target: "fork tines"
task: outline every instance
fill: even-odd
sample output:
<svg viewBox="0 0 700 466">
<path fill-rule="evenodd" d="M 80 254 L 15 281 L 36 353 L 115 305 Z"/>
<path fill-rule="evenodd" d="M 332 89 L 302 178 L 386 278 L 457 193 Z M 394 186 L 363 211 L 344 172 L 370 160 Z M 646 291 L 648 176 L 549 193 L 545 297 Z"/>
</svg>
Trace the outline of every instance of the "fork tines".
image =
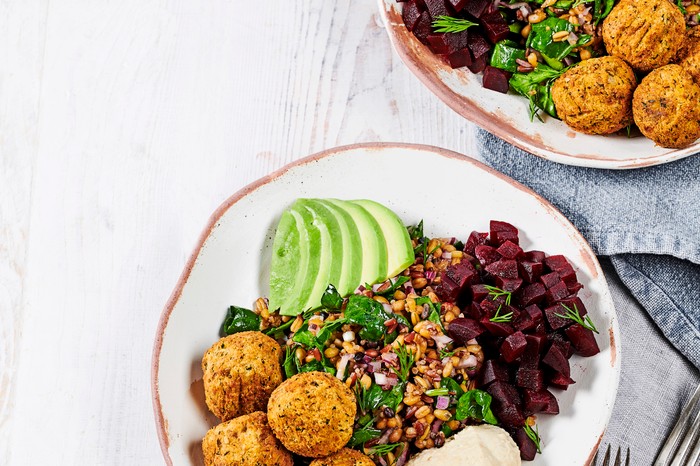
<svg viewBox="0 0 700 466">
<path fill-rule="evenodd" d="M 698 386 L 687 405 L 684 407 L 678 420 L 657 457 L 654 466 L 695 466 L 700 464 L 700 416 L 700 386 Z"/>
</svg>

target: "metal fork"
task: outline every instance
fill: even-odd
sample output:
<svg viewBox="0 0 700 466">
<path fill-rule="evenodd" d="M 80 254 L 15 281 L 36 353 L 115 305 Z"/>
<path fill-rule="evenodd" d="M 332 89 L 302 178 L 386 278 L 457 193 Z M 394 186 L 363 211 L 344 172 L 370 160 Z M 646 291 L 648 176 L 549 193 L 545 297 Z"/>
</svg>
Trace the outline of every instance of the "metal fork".
<svg viewBox="0 0 700 466">
<path fill-rule="evenodd" d="M 700 462 L 700 386 L 698 386 L 687 405 L 683 409 L 679 418 L 676 424 L 666 440 L 655 461 L 654 466 L 697 466 Z"/>
<path fill-rule="evenodd" d="M 622 466 L 622 450 L 619 446 L 612 465 L 610 463 L 611 447 L 608 443 L 605 453 L 603 461 L 602 466 Z M 630 466 L 630 451 L 629 446 L 627 449 L 625 463 L 624 461 L 624 466 Z M 599 449 L 596 454 L 590 466 L 596 466 L 598 461 L 598 456 L 601 450 Z"/>
</svg>

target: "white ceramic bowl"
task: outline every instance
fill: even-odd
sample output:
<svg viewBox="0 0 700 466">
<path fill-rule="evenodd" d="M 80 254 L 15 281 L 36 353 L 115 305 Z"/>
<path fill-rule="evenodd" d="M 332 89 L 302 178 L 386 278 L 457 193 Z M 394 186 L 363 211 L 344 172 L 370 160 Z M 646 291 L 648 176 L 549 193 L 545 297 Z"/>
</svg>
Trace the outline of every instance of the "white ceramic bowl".
<svg viewBox="0 0 700 466">
<path fill-rule="evenodd" d="M 527 100 L 519 95 L 500 93 L 483 88 L 481 74 L 475 75 L 466 68 L 453 69 L 440 57 L 434 54 L 405 27 L 401 15 L 402 3 L 392 0 L 378 0 L 380 12 L 393 47 L 406 65 L 433 93 L 460 115 L 510 143 L 535 155 L 563 164 L 612 169 L 632 169 L 669 162 L 700 152 L 700 140 L 686 149 L 669 149 L 656 146 L 653 141 L 643 137 L 628 138 L 622 135 L 594 136 L 576 132 L 560 121 L 550 117 L 545 118 L 545 123 L 530 121 Z"/>
<path fill-rule="evenodd" d="M 488 231 L 489 219 L 507 220 L 521 230 L 521 246 L 567 256 L 585 287 L 580 294 L 600 332 L 597 338 L 602 353 L 591 358 L 573 357 L 572 377 L 578 382 L 567 391 L 557 391 L 561 414 L 556 416 L 540 416 L 539 427 L 544 449 L 532 465 L 587 465 L 599 442 L 611 413 L 619 380 L 620 363 L 619 332 L 613 304 L 601 269 L 589 246 L 571 224 L 551 205 L 528 189 L 470 158 L 442 149 L 415 145 L 369 144 L 337 148 L 306 158 L 252 184 L 227 199 L 211 217 L 162 315 L 154 347 L 152 377 L 154 412 L 163 453 L 168 464 L 187 465 L 201 463 L 200 440 L 216 420 L 205 407 L 200 366 L 201 356 L 218 338 L 218 331 L 228 305 L 251 306 L 256 298 L 266 295 L 271 243 L 280 214 L 298 197 L 368 198 L 390 206 L 408 225 L 424 219 L 426 235 L 467 237 L 472 230 Z M 425 182 L 428 175 L 441 177 L 438 181 Z"/>
</svg>

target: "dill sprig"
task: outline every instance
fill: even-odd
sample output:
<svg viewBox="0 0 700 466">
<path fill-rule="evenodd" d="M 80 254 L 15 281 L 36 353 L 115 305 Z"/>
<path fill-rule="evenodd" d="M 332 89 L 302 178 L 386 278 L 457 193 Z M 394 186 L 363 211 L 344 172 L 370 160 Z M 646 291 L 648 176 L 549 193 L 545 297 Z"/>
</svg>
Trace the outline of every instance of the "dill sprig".
<svg viewBox="0 0 700 466">
<path fill-rule="evenodd" d="M 536 424 L 534 429 L 526 422 L 524 426 L 524 430 L 527 436 L 532 440 L 536 447 L 538 453 L 542 454 L 541 447 L 541 441 L 538 430 L 538 426 Z"/>
<path fill-rule="evenodd" d="M 368 454 L 375 455 L 383 456 L 393 451 L 398 447 L 402 448 L 397 452 L 395 456 L 400 455 L 403 449 L 404 444 L 399 442 L 400 443 L 386 444 L 379 444 L 372 447 L 367 451 Z"/>
<path fill-rule="evenodd" d="M 510 305 L 512 297 L 512 293 L 510 292 L 494 286 L 484 285 L 484 286 L 489 292 L 489 296 L 491 296 L 494 301 L 501 296 L 505 296 L 505 304 Z"/>
<path fill-rule="evenodd" d="M 458 33 L 466 30 L 469 28 L 479 24 L 463 19 L 442 15 L 432 22 L 432 26 L 435 32 L 444 33 Z"/>
<path fill-rule="evenodd" d="M 592 321 L 589 315 L 585 315 L 585 320 L 580 314 L 577 308 L 576 304 L 574 304 L 574 308 L 573 310 L 566 306 L 567 305 L 562 304 L 567 313 L 563 315 L 557 313 L 553 314 L 558 317 L 571 320 L 581 325 L 581 326 L 598 334 L 599 333 Z"/>
<path fill-rule="evenodd" d="M 398 356 L 399 364 L 399 368 L 398 370 L 392 367 L 391 366 L 391 370 L 394 371 L 403 382 L 407 381 L 411 367 L 412 367 L 415 361 L 415 357 L 413 353 L 408 351 L 404 343 L 397 346 L 395 352 Z"/>
<path fill-rule="evenodd" d="M 500 312 L 503 305 L 499 305 L 498 309 L 493 317 L 489 319 L 491 322 L 498 323 L 507 323 L 511 322 L 513 316 L 513 312 L 510 312 L 500 316 Z"/>
</svg>

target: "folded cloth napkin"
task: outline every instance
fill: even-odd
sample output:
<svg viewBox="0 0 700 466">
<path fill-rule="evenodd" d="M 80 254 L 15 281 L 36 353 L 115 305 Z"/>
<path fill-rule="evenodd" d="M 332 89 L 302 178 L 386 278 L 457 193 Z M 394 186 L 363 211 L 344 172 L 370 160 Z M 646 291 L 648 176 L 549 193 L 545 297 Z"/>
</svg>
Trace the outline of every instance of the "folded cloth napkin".
<svg viewBox="0 0 700 466">
<path fill-rule="evenodd" d="M 555 205 L 578 229 L 588 241 L 597 255 L 609 257 L 622 282 L 645 309 L 666 337 L 691 363 L 700 369 L 700 156 L 693 156 L 671 163 L 633 170 L 605 170 L 568 166 L 547 161 L 520 150 L 479 128 L 477 132 L 477 145 L 483 159 L 497 170 L 528 186 Z"/>
</svg>

